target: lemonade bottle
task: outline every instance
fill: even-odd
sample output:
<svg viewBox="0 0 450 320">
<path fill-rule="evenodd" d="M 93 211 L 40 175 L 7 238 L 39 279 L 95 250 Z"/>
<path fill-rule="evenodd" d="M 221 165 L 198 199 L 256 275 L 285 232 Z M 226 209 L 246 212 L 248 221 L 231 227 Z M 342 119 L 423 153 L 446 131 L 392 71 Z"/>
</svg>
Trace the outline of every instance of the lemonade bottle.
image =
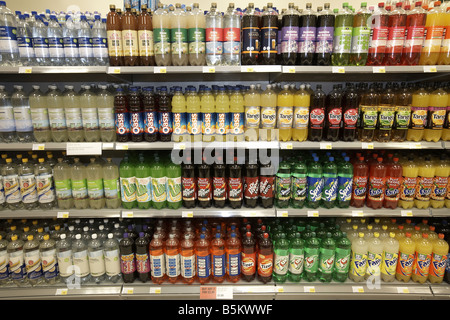
<svg viewBox="0 0 450 320">
<path fill-rule="evenodd" d="M 437 63 L 439 65 L 449 65 L 450 63 L 450 7 L 446 7 L 446 12 L 443 19 L 444 19 L 444 30 L 445 38 L 442 39 L 441 49 L 440 50 L 440 54 Z"/>
<path fill-rule="evenodd" d="M 429 241 L 427 234 L 423 234 L 421 239 L 416 240 L 416 246 L 415 261 L 413 269 L 412 280 L 419 283 L 425 283 L 428 277 L 431 260 L 433 249 L 433 245 L 431 241 Z"/>
<path fill-rule="evenodd" d="M 260 140 L 265 141 L 273 141 L 278 139 L 276 127 L 277 113 L 277 95 L 273 89 L 272 85 L 268 84 L 265 91 L 261 93 L 261 112 L 260 110 L 261 117 L 259 135 L 260 133 Z"/>
<path fill-rule="evenodd" d="M 411 233 L 411 239 L 415 242 L 416 242 L 421 239 L 422 239 L 422 231 L 420 231 L 420 227 L 416 225 L 414 228 L 414 229 Z"/>
<path fill-rule="evenodd" d="M 409 282 L 412 275 L 412 271 L 415 257 L 415 242 L 411 238 L 411 233 L 407 232 L 404 237 L 399 240 L 399 249 L 398 262 L 395 276 L 398 281 Z"/>
<path fill-rule="evenodd" d="M 259 136 L 260 118 L 261 95 L 256 88 L 254 84 L 250 85 L 250 90 L 247 91 L 244 96 L 245 118 L 245 141 L 257 141 Z"/>
<path fill-rule="evenodd" d="M 415 206 L 419 209 L 427 209 L 430 204 L 430 199 L 433 181 L 435 174 L 435 168 L 432 163 L 430 156 L 426 156 L 424 161 L 420 162 L 419 166 L 418 179 L 415 196 L 415 201 L 414 199 Z"/>
<path fill-rule="evenodd" d="M 399 242 L 395 237 L 395 233 L 390 232 L 389 237 L 383 241 L 383 251 L 381 267 L 381 277 L 382 281 L 387 282 L 392 282 L 395 278 L 395 274 L 398 262 Z"/>
<path fill-rule="evenodd" d="M 440 158 L 432 162 L 435 167 L 435 175 L 433 180 L 433 184 L 431 192 L 430 201 L 432 208 L 443 208 L 445 203 L 445 199 L 447 192 L 448 178 L 450 173 L 450 169 L 443 153 Z"/>
<path fill-rule="evenodd" d="M 425 32 L 426 36 L 422 48 L 421 54 L 418 65 L 435 65 L 439 57 L 440 53 L 441 46 L 445 20 L 445 13 L 440 6 L 441 2 L 436 0 L 434 3 L 434 8 L 427 12 L 426 22 L 425 27 Z"/>
<path fill-rule="evenodd" d="M 309 109 L 310 105 L 310 95 L 308 91 L 307 92 L 303 83 L 295 94 L 294 97 L 294 112 L 293 127 L 292 140 L 297 141 L 306 141 L 308 134 Z"/>
<path fill-rule="evenodd" d="M 427 113 L 429 104 L 429 100 L 430 96 L 427 90 L 426 90 L 423 85 L 418 90 L 414 92 L 412 96 L 411 113 L 411 117 L 410 126 L 408 130 L 407 137 L 407 141 L 420 141 L 423 139 L 424 131 L 425 126 L 427 122 Z"/>
<path fill-rule="evenodd" d="M 424 133 L 424 139 L 427 141 L 432 141 L 436 142 L 440 140 L 442 135 L 444 122 L 445 120 L 447 105 L 448 96 L 446 91 L 441 87 L 432 92 L 430 95 L 428 113 L 428 119 L 426 127 Z"/>
<path fill-rule="evenodd" d="M 182 87 L 175 87 L 174 94 L 172 98 L 172 106 L 173 126 L 173 130 L 172 137 L 174 142 L 178 142 L 187 141 L 188 135 L 187 137 L 186 120 L 186 100 L 182 92 Z"/>
<path fill-rule="evenodd" d="M 415 162 L 413 157 L 409 156 L 407 161 L 402 164 L 403 173 L 403 177 L 401 185 L 400 192 L 399 206 L 404 209 L 409 209 L 413 208 L 416 189 L 418 179 L 419 171 L 419 167 Z"/>
<path fill-rule="evenodd" d="M 202 135 L 201 130 L 202 126 L 201 121 L 201 108 L 200 99 L 196 91 L 196 87 L 191 87 L 188 89 L 188 93 L 186 97 L 187 119 L 187 132 L 190 137 L 191 142 L 198 141 L 202 141 Z"/>
<path fill-rule="evenodd" d="M 218 93 L 216 97 L 216 135 L 215 140 L 223 142 L 226 141 L 230 126 L 230 102 L 229 97 L 226 91 L 225 87 L 222 86 L 218 88 Z"/>
<path fill-rule="evenodd" d="M 237 86 L 233 88 L 233 92 L 230 96 L 230 127 L 229 131 L 230 135 L 230 140 L 235 141 L 244 141 L 244 111 L 245 113 L 244 104 L 244 98 L 240 91 L 242 89 Z"/>
<path fill-rule="evenodd" d="M 201 98 L 202 125 L 202 140 L 206 142 L 210 142 L 214 141 L 215 133 L 216 129 L 215 108 L 215 99 L 211 91 L 211 87 L 205 87 L 204 92 Z"/>
<path fill-rule="evenodd" d="M 431 263 L 429 271 L 428 280 L 432 283 L 442 283 L 446 269 L 446 265 L 449 249 L 449 245 L 444 239 L 444 234 L 440 233 L 435 241 L 433 241 L 433 248 L 432 252 Z"/>
<path fill-rule="evenodd" d="M 293 109 L 294 99 L 292 94 L 289 89 L 289 85 L 284 85 L 282 91 L 278 94 L 277 99 L 277 127 L 279 131 L 279 139 L 282 141 L 290 141 L 292 138 Z"/>
<path fill-rule="evenodd" d="M 364 239 L 364 233 L 360 232 L 357 238 L 352 241 L 352 256 L 349 273 L 349 278 L 355 282 L 359 282 L 364 281 L 367 268 L 367 264 L 369 243 Z"/>
</svg>

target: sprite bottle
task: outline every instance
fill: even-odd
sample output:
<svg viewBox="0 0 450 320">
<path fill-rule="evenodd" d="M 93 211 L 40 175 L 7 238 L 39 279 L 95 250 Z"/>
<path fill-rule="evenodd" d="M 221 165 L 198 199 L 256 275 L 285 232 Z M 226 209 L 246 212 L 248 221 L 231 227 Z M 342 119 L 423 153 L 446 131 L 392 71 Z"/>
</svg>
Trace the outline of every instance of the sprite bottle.
<svg viewBox="0 0 450 320">
<path fill-rule="evenodd" d="M 296 232 L 291 238 L 289 246 L 289 261 L 288 276 L 288 280 L 292 282 L 298 282 L 301 280 L 304 266 L 304 241 L 301 237 L 300 232 Z"/>
<path fill-rule="evenodd" d="M 277 233 L 277 238 L 274 242 L 274 259 L 273 280 L 279 283 L 283 283 L 287 280 L 287 276 L 289 264 L 289 242 L 286 238 L 286 234 L 283 232 Z"/>
<path fill-rule="evenodd" d="M 319 158 L 315 157 L 313 163 L 312 161 L 308 167 L 307 186 L 307 208 L 318 208 L 321 202 L 323 185 L 322 168 L 321 164 L 319 162 Z"/>
<path fill-rule="evenodd" d="M 336 240 L 335 259 L 335 265 L 333 273 L 333 279 L 338 282 L 345 282 L 348 276 L 349 269 L 350 265 L 351 253 L 351 247 L 352 243 L 347 237 L 347 233 L 343 231 L 341 239 Z"/>
<path fill-rule="evenodd" d="M 329 231 L 322 240 L 320 250 L 319 260 L 318 277 L 321 282 L 331 282 L 332 278 L 333 270 L 334 266 L 335 254 L 336 245 L 331 233 Z"/>
<path fill-rule="evenodd" d="M 344 157 L 344 162 L 339 165 L 338 170 L 338 180 L 337 203 L 338 208 L 347 208 L 349 207 L 352 195 L 353 173 L 353 165 L 349 162 L 350 158 L 348 157 Z"/>
<path fill-rule="evenodd" d="M 276 175 L 276 180 L 275 185 L 276 191 L 275 200 L 277 208 L 288 208 L 291 196 L 291 181 L 290 166 L 287 161 L 282 161 Z"/>
<path fill-rule="evenodd" d="M 134 164 L 130 159 L 128 152 L 124 157 L 124 158 L 121 162 L 119 167 L 120 181 L 121 190 L 122 204 L 123 208 L 127 209 L 131 209 L 137 206 L 136 191 L 136 187 L 135 168 Z"/>
<path fill-rule="evenodd" d="M 156 160 L 151 166 L 151 171 L 150 169 L 152 180 L 152 195 L 153 207 L 156 209 L 161 209 L 167 206 L 166 180 L 166 172 L 164 163 L 161 158 Z"/>
<path fill-rule="evenodd" d="M 135 170 L 136 182 L 136 191 L 137 205 L 139 209 L 148 209 L 151 207 L 152 195 L 151 187 L 152 179 L 150 169 L 150 163 L 146 162 L 143 154 L 139 154 L 139 161 L 136 166 Z"/>
<path fill-rule="evenodd" d="M 306 281 L 311 282 L 317 280 L 317 274 L 319 266 L 320 240 L 316 236 L 315 232 L 311 232 L 311 236 L 306 240 L 305 251 L 305 264 L 304 277 Z"/>
<path fill-rule="evenodd" d="M 166 165 L 166 178 L 167 176 L 166 182 L 167 204 L 168 208 L 177 209 L 181 207 L 182 203 L 182 198 L 181 175 L 181 166 L 170 161 Z"/>
<path fill-rule="evenodd" d="M 329 157 L 329 161 L 325 162 L 323 168 L 323 178 L 324 184 L 322 192 L 322 206 L 326 208 L 333 208 L 335 205 L 337 194 L 338 173 L 337 170 L 338 169 L 333 157 Z"/>
</svg>

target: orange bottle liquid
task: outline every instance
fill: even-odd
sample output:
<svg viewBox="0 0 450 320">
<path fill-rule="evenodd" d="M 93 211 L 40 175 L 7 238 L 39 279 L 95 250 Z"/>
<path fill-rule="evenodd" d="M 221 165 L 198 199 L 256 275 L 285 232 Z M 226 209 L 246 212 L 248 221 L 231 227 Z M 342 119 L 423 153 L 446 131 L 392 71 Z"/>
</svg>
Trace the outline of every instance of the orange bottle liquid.
<svg viewBox="0 0 450 320">
<path fill-rule="evenodd" d="M 209 241 L 205 239 L 207 234 L 201 233 L 198 240 L 196 241 L 195 245 L 196 265 L 196 269 L 198 280 L 201 284 L 205 284 L 209 282 L 211 277 L 211 259 L 210 246 Z"/>
<path fill-rule="evenodd" d="M 214 239 L 211 242 L 212 269 L 212 276 L 213 282 L 222 283 L 225 279 L 226 260 L 225 249 L 225 242 L 222 237 L 221 233 L 217 232 Z"/>
<path fill-rule="evenodd" d="M 226 254 L 227 267 L 226 269 L 228 282 L 229 281 L 234 283 L 240 280 L 241 276 L 241 243 L 237 236 L 237 234 L 233 232 L 227 240 L 226 243 Z"/>
<path fill-rule="evenodd" d="M 180 252 L 179 241 L 176 236 L 176 233 L 169 233 L 169 237 L 165 244 L 166 260 L 166 271 L 168 278 L 169 283 L 175 283 L 179 280 L 180 276 Z"/>
<path fill-rule="evenodd" d="M 186 232 L 183 237 L 182 241 L 180 243 L 180 264 L 181 268 L 180 273 L 182 282 L 186 284 L 191 284 L 195 281 L 196 277 L 195 266 L 195 259 L 196 255 L 195 254 L 193 236 L 194 236 L 193 232 Z"/>
<path fill-rule="evenodd" d="M 167 276 L 165 270 L 166 265 L 165 262 L 164 241 L 161 235 L 155 233 L 151 242 L 150 241 L 149 249 L 151 265 L 151 271 L 152 279 L 153 283 L 158 284 L 162 284 L 165 280 Z"/>
</svg>

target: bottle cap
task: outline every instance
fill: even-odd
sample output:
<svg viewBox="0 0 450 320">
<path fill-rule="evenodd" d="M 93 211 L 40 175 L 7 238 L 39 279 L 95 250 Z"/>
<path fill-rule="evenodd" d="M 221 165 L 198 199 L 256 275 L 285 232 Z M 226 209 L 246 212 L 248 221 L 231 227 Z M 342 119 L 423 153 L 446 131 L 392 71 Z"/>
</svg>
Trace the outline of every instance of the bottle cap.
<svg viewBox="0 0 450 320">
<path fill-rule="evenodd" d="M 61 234 L 60 236 L 60 240 L 61 238 L 62 240 L 66 238 L 66 234 Z"/>
<path fill-rule="evenodd" d="M 364 237 L 364 233 L 361 232 L 358 234 L 359 238 L 363 238 Z"/>
<path fill-rule="evenodd" d="M 438 235 L 439 239 L 444 239 L 445 235 L 443 233 L 439 233 Z"/>
<path fill-rule="evenodd" d="M 377 238 L 379 237 L 379 233 L 378 232 L 374 232 L 374 237 Z"/>
<path fill-rule="evenodd" d="M 422 236 L 423 238 L 428 239 L 428 235 L 429 236 L 427 233 L 423 233 Z"/>
<path fill-rule="evenodd" d="M 18 236 L 14 234 L 14 235 L 11 236 L 11 241 L 16 241 L 18 238 Z"/>
<path fill-rule="evenodd" d="M 44 235 L 43 239 L 45 240 L 49 240 L 49 238 L 50 238 L 48 234 Z"/>
<path fill-rule="evenodd" d="M 395 233 L 391 232 L 390 232 L 389 236 L 392 238 L 396 237 L 395 236 Z"/>
<path fill-rule="evenodd" d="M 32 236 L 34 235 L 28 235 L 27 238 L 28 241 L 32 241 L 34 237 Z"/>
</svg>

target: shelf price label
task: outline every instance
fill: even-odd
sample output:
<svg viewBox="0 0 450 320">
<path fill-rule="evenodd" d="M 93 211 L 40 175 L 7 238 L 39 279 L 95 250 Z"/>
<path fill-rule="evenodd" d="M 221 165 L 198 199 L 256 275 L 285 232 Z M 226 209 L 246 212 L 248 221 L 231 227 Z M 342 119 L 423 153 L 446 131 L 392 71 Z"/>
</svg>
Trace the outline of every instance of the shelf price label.
<svg viewBox="0 0 450 320">
<path fill-rule="evenodd" d="M 149 292 L 151 294 L 161 294 L 161 287 L 150 287 Z"/>
<path fill-rule="evenodd" d="M 108 74 L 120 74 L 121 72 L 121 68 L 119 67 L 109 67 L 108 70 Z"/>
<path fill-rule="evenodd" d="M 307 293 L 315 293 L 316 291 L 314 286 L 304 286 L 304 292 Z"/>
<path fill-rule="evenodd" d="M 341 67 L 337 66 L 339 67 L 332 67 L 332 73 L 336 73 L 343 74 L 345 73 L 345 67 Z"/>
<path fill-rule="evenodd" d="M 62 288 L 64 289 L 57 289 L 55 293 L 55 295 L 59 296 L 64 295 L 64 296 L 68 294 L 68 289 L 66 288 Z"/>
<path fill-rule="evenodd" d="M 68 156 L 79 155 L 101 155 L 102 153 L 102 143 L 100 142 L 97 142 L 93 143 L 67 143 L 66 150 L 66 152 Z"/>
<path fill-rule="evenodd" d="M 353 210 L 352 212 L 352 216 L 355 217 L 363 217 L 364 215 L 364 214 L 363 210 Z"/>
<path fill-rule="evenodd" d="M 423 72 L 426 73 L 436 73 L 437 71 L 437 67 L 435 66 L 423 66 Z"/>
<path fill-rule="evenodd" d="M 118 150 L 128 150 L 129 148 L 128 144 L 118 143 L 116 143 L 115 149 Z"/>
<path fill-rule="evenodd" d="M 293 149 L 293 144 L 290 142 L 286 143 L 280 143 L 280 149 L 284 149 L 291 150 Z"/>
<path fill-rule="evenodd" d="M 366 149 L 373 150 L 374 148 L 374 144 L 372 143 L 367 143 L 363 142 L 362 145 L 362 149 Z"/>
<path fill-rule="evenodd" d="M 353 286 L 352 289 L 353 293 L 364 293 L 364 288 L 361 286 Z"/>
<path fill-rule="evenodd" d="M 69 212 L 57 212 L 57 218 L 60 219 L 65 219 L 69 218 Z"/>
<path fill-rule="evenodd" d="M 166 67 L 155 67 L 154 69 L 154 73 L 157 74 L 166 74 L 167 72 L 167 71 Z"/>
<path fill-rule="evenodd" d="M 214 286 L 204 286 L 200 287 L 200 299 L 233 299 L 233 288 L 228 286 L 212 287 Z"/>
<path fill-rule="evenodd" d="M 184 143 L 174 143 L 174 150 L 185 150 L 186 148 L 186 144 Z"/>
<path fill-rule="evenodd" d="M 122 218 L 133 218 L 134 216 L 134 212 L 132 211 L 122 211 Z"/>
<path fill-rule="evenodd" d="M 102 143 L 102 149 L 105 150 L 113 150 L 114 148 L 114 143 Z"/>
<path fill-rule="evenodd" d="M 133 295 L 134 293 L 134 288 L 130 287 L 124 287 L 122 290 L 122 294 Z"/>
<path fill-rule="evenodd" d="M 422 149 L 421 143 L 420 142 L 417 142 L 413 143 L 409 143 L 409 149 Z"/>
<path fill-rule="evenodd" d="M 331 150 L 332 148 L 332 143 L 320 143 L 320 149 Z"/>
<path fill-rule="evenodd" d="M 242 66 L 241 68 L 241 72 L 244 73 L 250 73 L 255 72 L 255 71 L 254 67 L 248 66 Z"/>
<path fill-rule="evenodd" d="M 45 149 L 45 144 L 33 144 L 32 147 L 32 151 L 44 151 Z"/>
<path fill-rule="evenodd" d="M 282 211 L 277 210 L 277 217 L 288 217 L 289 215 L 287 210 L 280 210 Z"/>
<path fill-rule="evenodd" d="M 275 291 L 279 293 L 283 293 L 284 291 L 284 287 L 282 286 L 277 286 L 275 290 Z"/>
<path fill-rule="evenodd" d="M 19 67 L 18 73 L 21 74 L 31 74 L 32 72 L 32 67 Z"/>
<path fill-rule="evenodd" d="M 193 211 L 182 211 L 182 218 L 193 218 L 194 214 L 193 215 Z"/>
<path fill-rule="evenodd" d="M 204 73 L 215 73 L 215 67 L 211 67 L 207 66 L 205 68 L 204 66 L 202 70 L 203 72 Z"/>
<path fill-rule="evenodd" d="M 319 211 L 317 210 L 308 210 L 307 212 L 307 216 L 310 217 L 319 217 Z"/>
<path fill-rule="evenodd" d="M 385 67 L 384 66 L 382 67 L 373 67 L 373 73 L 386 73 Z"/>
<path fill-rule="evenodd" d="M 410 292 L 408 288 L 409 287 L 397 287 L 397 292 L 400 294 L 409 294 Z"/>
<path fill-rule="evenodd" d="M 413 217 L 413 213 L 412 210 L 401 210 L 401 216 L 404 217 Z"/>
</svg>

